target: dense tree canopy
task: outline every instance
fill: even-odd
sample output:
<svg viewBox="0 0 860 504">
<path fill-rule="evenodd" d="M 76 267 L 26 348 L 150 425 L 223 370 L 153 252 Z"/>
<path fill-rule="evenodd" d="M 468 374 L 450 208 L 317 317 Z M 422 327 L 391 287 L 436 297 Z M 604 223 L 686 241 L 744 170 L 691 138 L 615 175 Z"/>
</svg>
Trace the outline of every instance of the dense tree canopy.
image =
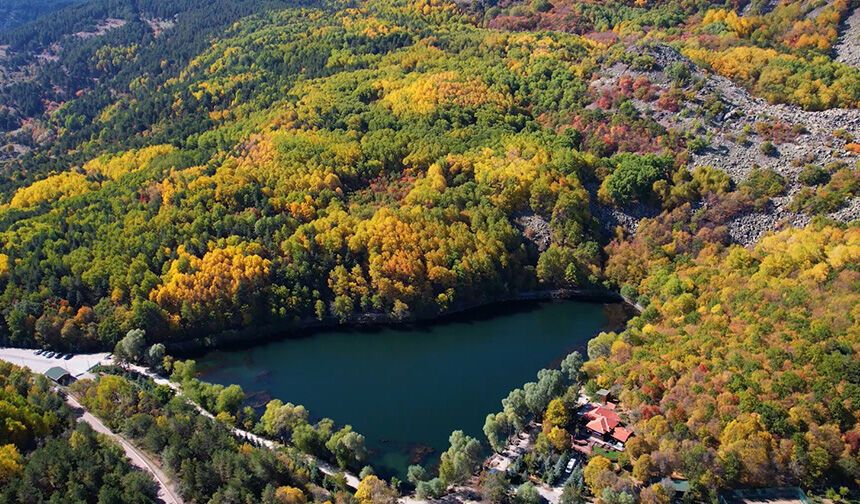
<svg viewBox="0 0 860 504">
<path fill-rule="evenodd" d="M 145 504 L 157 502 L 155 482 L 147 474 L 132 468 L 120 446 L 94 431 L 86 423 L 78 423 L 61 397 L 51 389 L 50 383 L 44 376 L 34 376 L 25 370 L 0 361 L 0 473 L 0 502 L 19 503 L 66 502 L 125 502 Z"/>
<path fill-rule="evenodd" d="M 637 433 L 622 461 L 595 458 L 564 490 L 573 502 L 587 485 L 603 500 L 664 497 L 661 479 L 677 472 L 689 478 L 698 497 L 726 485 L 858 486 L 857 230 L 822 221 L 765 238 L 751 249 L 731 245 L 727 222 L 785 196 L 794 211 L 829 216 L 860 193 L 859 171 L 849 164 L 797 168 L 801 190 L 789 192 L 786 176 L 750 166 L 745 182 L 689 160 L 708 145 L 696 124 L 723 114 L 720 96 L 702 96 L 704 69 L 725 76 L 768 100 L 815 110 L 859 105 L 860 70 L 832 59 L 839 26 L 853 7 L 849 2 L 754 2 L 742 12 L 740 2 L 702 0 L 479 2 L 432 0 L 368 0 L 360 2 L 115 1 L 95 0 L 1 34 L 3 75 L 18 76 L 0 85 L 0 128 L 4 132 L 0 186 L 0 343 L 76 350 L 115 349 L 118 357 L 163 366 L 165 351 L 178 342 L 228 333 L 239 339 L 266 326 L 283 327 L 429 316 L 526 291 L 559 287 L 617 289 L 644 309 L 623 332 L 600 334 L 588 346 L 589 363 L 573 357 L 509 394 L 483 427 L 495 451 L 531 420 L 543 421 L 536 455 L 522 464 L 556 484 L 569 460 L 567 441 L 578 388 L 619 387 Z M 166 392 L 112 376 L 81 388 L 89 405 L 156 454 L 183 480 L 183 493 L 193 500 L 299 502 L 311 496 L 312 468 L 235 442 L 223 425 L 256 426 L 239 389 L 196 383 L 193 364 L 178 363 L 173 374 L 191 397 L 218 415 L 219 424 L 196 419 Z M 256 429 L 355 470 L 367 455 L 361 435 L 325 419 L 312 424 L 302 406 L 271 402 Z M 67 431 L 63 419 L 30 405 L 15 385 L 2 404 L 7 419 L 0 478 L 21 479 L 41 438 Z M 476 441 L 456 434 L 436 479 L 414 473 L 419 494 L 434 497 L 477 467 Z M 605 228 L 610 218 L 632 209 L 654 217 L 640 221 L 635 236 Z M 772 156 L 781 136 L 800 134 L 773 124 L 760 127 L 761 155 Z M 392 490 L 366 474 L 361 501 L 391 500 Z M 845 152 L 860 151 L 847 132 L 834 132 Z M 116 496 L 141 481 L 114 482 Z M 52 450 L 72 459 L 75 450 L 57 443 Z M 534 495 L 526 485 L 518 498 L 527 503 Z"/>
</svg>

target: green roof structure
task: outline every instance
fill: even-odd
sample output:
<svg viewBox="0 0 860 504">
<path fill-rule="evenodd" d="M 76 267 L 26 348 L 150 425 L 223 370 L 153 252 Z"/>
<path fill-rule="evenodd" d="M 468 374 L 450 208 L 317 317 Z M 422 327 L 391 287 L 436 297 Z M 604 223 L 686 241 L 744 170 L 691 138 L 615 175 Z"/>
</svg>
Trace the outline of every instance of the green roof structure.
<svg viewBox="0 0 860 504">
<path fill-rule="evenodd" d="M 44 372 L 45 376 L 58 383 L 64 380 L 71 379 L 72 377 L 69 372 L 62 368 L 57 366 L 51 368 Z"/>
</svg>

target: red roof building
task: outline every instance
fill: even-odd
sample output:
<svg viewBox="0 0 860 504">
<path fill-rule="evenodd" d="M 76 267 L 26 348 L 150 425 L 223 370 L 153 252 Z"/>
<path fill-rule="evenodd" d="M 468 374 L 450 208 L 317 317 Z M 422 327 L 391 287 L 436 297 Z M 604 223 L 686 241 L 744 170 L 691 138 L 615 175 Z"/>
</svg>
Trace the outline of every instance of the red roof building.
<svg viewBox="0 0 860 504">
<path fill-rule="evenodd" d="M 596 434 L 602 437 L 608 436 L 622 443 L 626 442 L 633 433 L 621 425 L 621 420 L 614 407 L 598 406 L 597 407 L 585 413 L 585 417 L 589 420 L 586 424 L 586 428 Z"/>
<path fill-rule="evenodd" d="M 586 428 L 601 435 L 610 434 L 615 429 L 618 424 L 618 421 L 601 416 L 600 416 L 590 421 L 586 424 Z"/>
<path fill-rule="evenodd" d="M 603 406 L 599 406 L 585 413 L 586 417 L 592 420 L 600 418 L 605 418 L 611 424 L 612 424 L 611 428 L 613 428 L 621 422 L 620 418 L 618 414 L 614 411 L 614 408 L 610 408 Z"/>
<path fill-rule="evenodd" d="M 626 442 L 632 434 L 632 432 L 623 427 L 616 427 L 611 434 L 611 437 L 622 443 L 626 443 Z"/>
</svg>

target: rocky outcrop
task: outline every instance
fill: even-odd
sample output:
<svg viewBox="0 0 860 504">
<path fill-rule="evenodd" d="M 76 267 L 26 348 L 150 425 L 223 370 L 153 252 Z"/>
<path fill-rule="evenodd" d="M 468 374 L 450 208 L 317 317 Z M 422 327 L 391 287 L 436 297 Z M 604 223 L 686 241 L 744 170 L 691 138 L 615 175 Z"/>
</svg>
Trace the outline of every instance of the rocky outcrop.
<svg viewBox="0 0 860 504">
<path fill-rule="evenodd" d="M 514 218 L 514 222 L 523 234 L 524 237 L 535 245 L 539 252 L 543 252 L 549 247 L 552 242 L 552 231 L 549 222 L 541 216 L 533 213 L 527 213 Z"/>
</svg>

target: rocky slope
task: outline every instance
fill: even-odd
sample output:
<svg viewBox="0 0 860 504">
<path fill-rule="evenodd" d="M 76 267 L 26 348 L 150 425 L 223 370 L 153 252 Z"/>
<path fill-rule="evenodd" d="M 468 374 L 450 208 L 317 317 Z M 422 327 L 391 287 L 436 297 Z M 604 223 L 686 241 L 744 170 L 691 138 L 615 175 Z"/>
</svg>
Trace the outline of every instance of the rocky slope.
<svg viewBox="0 0 860 504">
<path fill-rule="evenodd" d="M 637 70 L 624 63 L 614 62 L 592 84 L 592 89 L 606 89 L 616 85 L 621 77 L 646 78 L 658 89 L 665 90 L 672 85 L 669 68 L 678 63 L 687 65 L 692 71 L 685 89 L 689 97 L 678 111 L 664 110 L 651 101 L 634 100 L 634 104 L 642 115 L 651 117 L 667 129 L 681 133 L 690 132 L 708 140 L 708 146 L 691 155 L 690 167 L 711 166 L 725 171 L 735 183 L 742 183 L 754 168 L 773 169 L 788 181 L 787 195 L 774 198 L 766 210 L 739 216 L 730 225 L 731 236 L 744 245 L 754 242 L 764 233 L 786 224 L 803 225 L 809 221 L 809 217 L 789 210 L 788 205 L 800 187 L 797 177 L 804 166 L 811 164 L 822 167 L 837 163 L 856 164 L 858 155 L 845 147 L 860 137 L 860 109 L 835 109 L 817 112 L 807 111 L 792 105 L 771 104 L 750 94 L 747 90 L 723 77 L 702 71 L 680 53 L 667 45 L 654 45 L 641 51 L 653 58 L 655 64 L 649 71 Z M 641 209 L 620 211 L 616 209 L 594 209 L 599 219 L 621 225 L 629 231 L 634 230 L 639 219 L 653 212 Z M 833 218 L 845 221 L 857 218 L 859 201 L 851 201 L 848 207 L 832 214 Z M 858 44 L 854 43 L 851 48 L 856 51 Z M 771 144 L 773 149 L 763 148 Z"/>
<path fill-rule="evenodd" d="M 848 64 L 856 66 L 860 65 L 860 8 L 855 8 L 851 14 L 843 24 L 839 40 L 835 48 L 835 60 Z"/>
</svg>

